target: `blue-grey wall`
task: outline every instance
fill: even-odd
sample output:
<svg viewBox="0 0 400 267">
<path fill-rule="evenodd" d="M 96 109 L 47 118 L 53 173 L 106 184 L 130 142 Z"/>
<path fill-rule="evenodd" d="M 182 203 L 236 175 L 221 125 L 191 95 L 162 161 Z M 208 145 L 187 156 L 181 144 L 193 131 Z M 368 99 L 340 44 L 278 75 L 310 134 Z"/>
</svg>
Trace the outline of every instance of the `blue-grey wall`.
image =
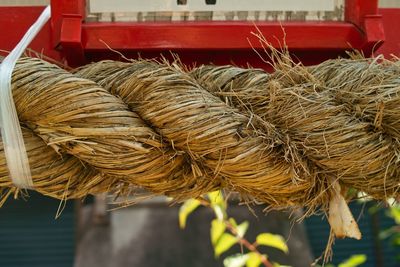
<svg viewBox="0 0 400 267">
<path fill-rule="evenodd" d="M 55 219 L 55 217 L 60 201 L 52 199 L 30 192 L 30 197 L 25 200 L 21 199 L 15 200 L 10 198 L 0 210 L 0 267 L 18 267 L 72 267 L 75 253 L 75 227 L 74 202 L 68 202 L 63 211 L 60 218 Z"/>
</svg>

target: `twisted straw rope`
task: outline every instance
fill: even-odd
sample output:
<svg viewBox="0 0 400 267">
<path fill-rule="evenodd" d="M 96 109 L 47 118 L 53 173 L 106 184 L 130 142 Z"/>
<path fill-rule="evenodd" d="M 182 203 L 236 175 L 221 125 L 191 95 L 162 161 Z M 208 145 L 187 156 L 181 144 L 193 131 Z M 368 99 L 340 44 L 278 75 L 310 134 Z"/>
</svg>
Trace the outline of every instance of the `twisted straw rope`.
<svg viewBox="0 0 400 267">
<path fill-rule="evenodd" d="M 23 129 L 35 190 L 43 194 L 62 199 L 75 198 L 102 192 L 115 192 L 128 194 L 133 185 L 142 187 L 154 194 L 165 194 L 179 200 L 199 196 L 210 191 L 223 188 L 239 192 L 243 196 L 278 207 L 301 205 L 311 209 L 328 203 L 333 190 L 331 180 L 338 180 L 344 189 L 351 187 L 381 199 L 398 195 L 400 180 L 398 172 L 400 127 L 400 68 L 398 63 L 367 60 L 334 60 L 309 68 L 282 62 L 272 75 L 256 69 L 243 69 L 231 66 L 204 66 L 188 71 L 177 64 L 169 64 L 150 61 L 135 61 L 128 63 L 104 61 L 82 67 L 72 74 L 39 59 L 25 58 L 19 61 L 14 71 L 12 83 L 14 100 Z M 0 155 L 0 187 L 15 192 L 8 174 L 3 151 Z"/>
</svg>

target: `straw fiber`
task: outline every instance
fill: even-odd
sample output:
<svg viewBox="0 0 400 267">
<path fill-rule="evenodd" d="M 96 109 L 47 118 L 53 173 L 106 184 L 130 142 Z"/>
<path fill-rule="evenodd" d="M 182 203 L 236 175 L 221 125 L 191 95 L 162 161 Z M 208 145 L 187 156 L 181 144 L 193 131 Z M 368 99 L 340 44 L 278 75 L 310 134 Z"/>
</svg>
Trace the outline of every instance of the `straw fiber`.
<svg viewBox="0 0 400 267">
<path fill-rule="evenodd" d="M 379 199 L 397 197 L 400 184 L 399 167 L 400 107 L 400 65 L 395 62 L 369 59 L 333 60 L 308 68 L 283 61 L 275 66 L 275 72 L 270 74 L 258 69 L 243 69 L 232 66 L 201 66 L 188 71 L 181 64 L 139 60 L 130 62 L 103 61 L 87 65 L 71 73 L 39 59 L 22 58 L 14 69 L 12 83 L 14 99 L 23 130 L 35 189 L 43 194 L 62 199 L 81 197 L 102 192 L 129 194 L 133 188 L 144 188 L 152 194 L 167 195 L 179 200 L 200 196 L 207 192 L 222 188 L 239 193 L 246 200 L 267 203 L 272 207 L 303 206 L 311 209 L 328 203 L 332 190 L 332 181 L 339 181 L 343 190 L 353 188 Z M 4 153 L 0 152 L 0 184 L 4 192 L 17 192 L 9 178 Z"/>
</svg>

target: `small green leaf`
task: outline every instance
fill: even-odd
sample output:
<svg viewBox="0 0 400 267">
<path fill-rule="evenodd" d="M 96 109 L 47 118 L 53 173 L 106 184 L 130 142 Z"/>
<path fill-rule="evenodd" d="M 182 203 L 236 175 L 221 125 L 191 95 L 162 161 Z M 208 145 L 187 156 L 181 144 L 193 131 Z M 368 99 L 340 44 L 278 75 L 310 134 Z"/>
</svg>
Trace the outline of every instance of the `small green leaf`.
<svg viewBox="0 0 400 267">
<path fill-rule="evenodd" d="M 224 233 L 220 238 L 214 247 L 215 252 L 215 256 L 218 257 L 223 253 L 229 249 L 235 244 L 237 243 L 237 238 L 230 234 L 226 233 Z"/>
<path fill-rule="evenodd" d="M 259 267 L 262 262 L 261 257 L 260 255 L 254 252 L 251 252 L 247 254 L 249 256 L 246 263 L 246 267 Z"/>
<path fill-rule="evenodd" d="M 213 191 L 215 192 L 208 193 L 208 199 L 210 200 L 211 206 L 213 209 L 216 216 L 219 220 L 223 220 L 227 217 L 226 210 L 226 204 L 224 200 L 223 195 L 221 191 Z"/>
<path fill-rule="evenodd" d="M 381 239 L 385 239 L 390 237 L 395 233 L 395 229 L 394 228 L 391 228 L 384 230 L 379 233 L 378 237 Z"/>
<path fill-rule="evenodd" d="M 390 208 L 390 213 L 391 217 L 395 220 L 396 224 L 400 224 L 400 206 L 394 206 Z"/>
<path fill-rule="evenodd" d="M 288 253 L 288 248 L 282 236 L 274 234 L 268 233 L 262 233 L 257 236 L 256 241 L 258 245 L 263 245 L 273 247 L 278 249 L 286 253 Z"/>
<path fill-rule="evenodd" d="M 223 207 L 225 207 L 225 203 L 222 192 L 220 191 L 216 191 L 208 193 L 208 197 L 210 201 L 212 206 L 219 205 Z"/>
<path fill-rule="evenodd" d="M 272 263 L 273 265 L 273 267 L 292 267 L 287 265 L 282 265 L 278 263 L 274 262 Z"/>
<path fill-rule="evenodd" d="M 241 267 L 245 266 L 246 262 L 248 259 L 248 254 L 235 254 L 224 259 L 223 263 L 224 265 L 224 267 Z"/>
<path fill-rule="evenodd" d="M 359 255 L 354 255 L 352 256 L 347 260 L 342 263 L 339 264 L 338 267 L 355 267 L 360 265 L 366 262 L 367 258 L 366 255 L 362 254 L 357 254 Z"/>
<path fill-rule="evenodd" d="M 225 223 L 224 222 L 217 219 L 214 219 L 211 224 L 211 230 L 210 228 L 211 236 L 211 241 L 213 245 L 214 246 L 215 246 L 217 242 L 225 231 L 226 227 Z"/>
<path fill-rule="evenodd" d="M 243 238 L 243 237 L 247 231 L 249 226 L 249 222 L 247 221 L 245 221 L 236 227 L 237 235 L 239 238 Z"/>
<path fill-rule="evenodd" d="M 186 201 L 185 201 L 179 210 L 179 224 L 181 229 L 185 228 L 186 224 L 187 217 L 198 207 L 201 205 L 201 202 L 195 199 L 190 199 Z"/>
<path fill-rule="evenodd" d="M 223 221 L 225 219 L 226 215 L 226 213 L 220 205 L 215 205 L 217 206 L 212 206 L 213 209 L 217 219 L 221 221 Z"/>
<path fill-rule="evenodd" d="M 368 209 L 368 213 L 371 215 L 378 213 L 380 210 L 382 208 L 376 205 L 374 205 L 369 208 Z"/>
<path fill-rule="evenodd" d="M 393 235 L 391 243 L 395 246 L 400 246 L 400 232 L 398 233 L 397 233 Z"/>
</svg>

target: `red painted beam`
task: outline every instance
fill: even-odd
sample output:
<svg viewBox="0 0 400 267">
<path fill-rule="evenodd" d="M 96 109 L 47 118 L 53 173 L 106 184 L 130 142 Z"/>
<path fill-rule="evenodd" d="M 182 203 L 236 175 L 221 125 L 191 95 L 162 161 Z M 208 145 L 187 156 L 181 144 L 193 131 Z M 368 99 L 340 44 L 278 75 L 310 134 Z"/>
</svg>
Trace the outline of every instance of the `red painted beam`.
<svg viewBox="0 0 400 267">
<path fill-rule="evenodd" d="M 85 64 L 85 54 L 84 50 L 82 46 L 81 37 L 82 19 L 81 15 L 64 15 L 60 31 L 60 46 L 65 57 L 68 63 L 72 66 L 79 66 Z"/>
<path fill-rule="evenodd" d="M 378 50 L 374 52 L 375 55 L 382 54 L 387 58 L 391 58 L 392 55 L 400 57 L 400 38 L 399 29 L 400 23 L 399 25 L 400 17 L 400 8 L 383 8 L 379 9 L 379 13 L 383 15 L 383 23 L 386 39 L 384 43 Z"/>
<path fill-rule="evenodd" d="M 116 54 L 110 51 L 98 40 L 102 39 L 114 49 L 122 50 L 131 55 L 138 53 L 152 57 L 171 50 L 187 58 L 188 65 L 194 60 L 213 61 L 223 64 L 231 62 L 238 62 L 254 64 L 260 62 L 248 42 L 248 37 L 256 48 L 261 48 L 255 37 L 250 34 L 257 29 L 251 22 L 226 22 L 152 23 L 81 23 L 78 18 L 82 15 L 82 9 L 77 6 L 72 6 L 63 17 L 67 19 L 62 29 L 51 28 L 53 32 L 63 33 L 63 37 L 59 39 L 64 47 L 65 56 L 69 54 L 71 58 L 80 60 L 82 50 L 87 61 L 112 57 Z M 281 24 L 272 22 L 258 23 L 258 27 L 268 40 L 276 46 L 280 46 L 275 37 L 279 40 L 283 39 L 282 26 L 285 27 L 287 43 L 298 58 L 306 62 L 317 63 L 327 58 L 335 57 L 343 54 L 344 50 L 351 48 L 365 49 L 367 45 L 383 39 L 383 32 L 388 35 L 380 52 L 386 55 L 393 53 L 399 56 L 400 50 L 400 41 L 396 26 L 400 16 L 400 9 L 382 9 L 383 23 L 379 16 L 369 15 L 364 18 L 364 28 L 349 23 L 331 22 L 285 22 Z M 0 7 L 0 49 L 11 50 L 42 11 L 44 7 Z M 30 47 L 53 58 L 60 59 L 60 55 L 51 40 L 52 36 L 50 25 L 48 23 Z"/>
<path fill-rule="evenodd" d="M 365 17 L 370 15 L 374 15 L 378 14 L 378 0 L 346 0 L 345 3 L 345 21 L 351 23 L 352 23 L 358 27 L 363 31 L 365 30 L 364 23 Z"/>
<path fill-rule="evenodd" d="M 61 28 L 63 23 L 62 20 L 67 16 L 75 16 L 80 15 L 82 21 L 85 16 L 86 2 L 85 0 L 51 0 L 51 23 L 53 31 L 52 42 L 54 47 L 57 47 L 60 43 L 61 35 L 60 37 L 61 32 Z"/>
<path fill-rule="evenodd" d="M 257 32 L 255 25 L 248 22 L 221 22 L 157 23 L 86 23 L 82 25 L 82 38 L 84 50 L 102 50 L 106 49 L 103 41 L 116 50 L 168 50 L 172 49 L 193 50 L 197 49 L 212 50 L 239 49 L 250 49 L 249 40 L 255 48 L 263 48 L 251 32 Z M 279 47 L 284 38 L 284 30 L 286 34 L 286 43 L 290 49 L 315 50 L 327 49 L 344 50 L 352 48 L 361 49 L 367 41 L 364 34 L 355 26 L 349 23 L 337 22 L 292 22 L 282 23 L 266 22 L 264 23 L 257 23 L 257 27 L 262 33 L 275 47 Z"/>
<path fill-rule="evenodd" d="M 4 51 L 0 52 L 3 56 L 8 53 L 6 51 L 11 51 L 17 44 L 29 28 L 36 20 L 40 15 L 44 8 L 36 6 L 34 7 L 0 7 L 0 49 Z M 58 61 L 61 59 L 59 52 L 55 50 L 51 42 L 52 34 L 50 22 L 48 22 L 29 46 L 29 48 L 45 56 L 50 57 Z"/>
</svg>

